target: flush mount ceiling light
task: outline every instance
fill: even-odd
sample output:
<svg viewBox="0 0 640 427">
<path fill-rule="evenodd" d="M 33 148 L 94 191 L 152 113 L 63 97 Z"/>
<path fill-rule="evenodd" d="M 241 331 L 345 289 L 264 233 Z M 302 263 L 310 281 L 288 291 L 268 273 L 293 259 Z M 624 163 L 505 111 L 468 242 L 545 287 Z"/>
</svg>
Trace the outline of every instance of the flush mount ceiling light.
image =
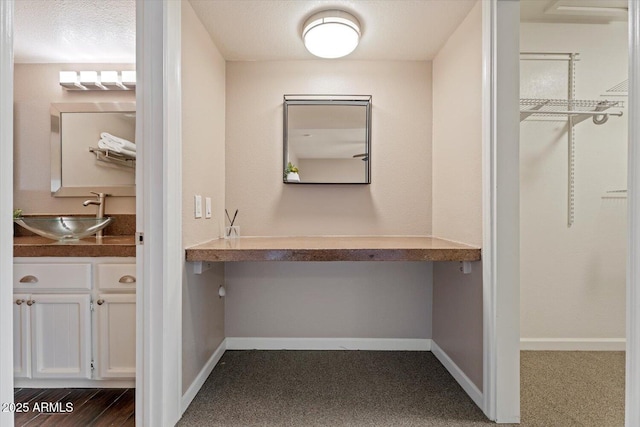
<svg viewBox="0 0 640 427">
<path fill-rule="evenodd" d="M 359 21 L 352 15 L 346 12 L 338 10 L 327 10 L 313 15 L 304 22 L 302 34 L 305 46 L 309 52 L 316 56 L 323 58 L 339 58 L 348 55 L 357 47 L 361 33 Z"/>
</svg>

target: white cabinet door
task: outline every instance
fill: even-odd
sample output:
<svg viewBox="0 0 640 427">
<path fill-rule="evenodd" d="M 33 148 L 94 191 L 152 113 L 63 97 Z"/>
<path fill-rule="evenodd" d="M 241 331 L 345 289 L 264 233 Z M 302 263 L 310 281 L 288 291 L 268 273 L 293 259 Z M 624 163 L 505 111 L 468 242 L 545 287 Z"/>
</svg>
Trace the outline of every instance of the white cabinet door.
<svg viewBox="0 0 640 427">
<path fill-rule="evenodd" d="M 29 313 L 27 303 L 30 297 L 28 294 L 14 294 L 13 299 L 13 343 L 14 377 L 19 378 L 29 378 L 31 374 L 30 369 L 30 330 Z"/>
<path fill-rule="evenodd" d="M 97 362 L 98 370 L 97 374 L 101 378 L 135 378 L 136 342 L 135 336 L 136 322 L 135 294 L 99 294 L 95 309 L 97 313 L 98 325 L 97 331 L 98 339 L 98 358 Z"/>
<path fill-rule="evenodd" d="M 91 378 L 90 343 L 91 336 L 90 319 L 90 295 L 70 294 L 31 294 L 32 305 L 29 307 L 31 324 L 32 378 Z"/>
</svg>

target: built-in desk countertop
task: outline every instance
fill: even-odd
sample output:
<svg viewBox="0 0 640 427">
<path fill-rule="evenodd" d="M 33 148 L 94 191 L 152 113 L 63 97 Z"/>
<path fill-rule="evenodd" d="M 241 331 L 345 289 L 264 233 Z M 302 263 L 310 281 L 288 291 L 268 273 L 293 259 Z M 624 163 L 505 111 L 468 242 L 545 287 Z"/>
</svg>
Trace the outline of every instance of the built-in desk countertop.
<svg viewBox="0 0 640 427">
<path fill-rule="evenodd" d="M 418 236 L 346 236 L 332 237 L 319 236 L 315 237 L 243 237 L 232 239 L 218 239 L 194 246 L 186 249 L 186 261 L 228 262 L 241 261 L 477 261 L 481 259 L 481 252 L 480 248 L 432 237 Z"/>
</svg>

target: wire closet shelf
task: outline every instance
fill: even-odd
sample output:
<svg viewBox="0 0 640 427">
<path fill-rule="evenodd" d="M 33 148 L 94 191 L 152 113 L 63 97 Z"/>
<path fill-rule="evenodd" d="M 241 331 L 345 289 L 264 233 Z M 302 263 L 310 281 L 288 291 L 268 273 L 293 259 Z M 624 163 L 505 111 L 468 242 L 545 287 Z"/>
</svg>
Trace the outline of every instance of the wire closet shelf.
<svg viewBox="0 0 640 427">
<path fill-rule="evenodd" d="M 611 108 L 624 108 L 624 102 L 616 100 L 578 100 L 556 99 L 546 99 L 526 98 L 520 100 L 520 109 L 521 121 L 530 116 L 572 116 L 582 120 L 592 117 L 595 124 L 602 124 L 607 121 L 609 116 L 622 116 L 623 112 L 619 110 L 608 110 Z"/>
</svg>

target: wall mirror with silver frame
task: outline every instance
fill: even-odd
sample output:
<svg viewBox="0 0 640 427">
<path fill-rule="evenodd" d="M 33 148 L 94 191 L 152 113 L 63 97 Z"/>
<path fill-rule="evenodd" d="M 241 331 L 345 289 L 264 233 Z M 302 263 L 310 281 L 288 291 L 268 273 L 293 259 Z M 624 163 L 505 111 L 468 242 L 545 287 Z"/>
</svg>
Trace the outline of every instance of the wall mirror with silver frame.
<svg viewBox="0 0 640 427">
<path fill-rule="evenodd" d="M 91 196 L 91 192 L 103 192 L 113 196 L 135 196 L 135 138 L 136 108 L 134 102 L 110 102 L 106 103 L 51 103 L 51 192 L 53 197 L 78 197 Z M 114 137 L 105 139 L 105 133 Z"/>
<path fill-rule="evenodd" d="M 284 121 L 283 126 L 284 141 L 283 182 L 289 184 L 370 184 L 371 124 L 371 95 L 285 95 L 283 106 Z"/>
</svg>

